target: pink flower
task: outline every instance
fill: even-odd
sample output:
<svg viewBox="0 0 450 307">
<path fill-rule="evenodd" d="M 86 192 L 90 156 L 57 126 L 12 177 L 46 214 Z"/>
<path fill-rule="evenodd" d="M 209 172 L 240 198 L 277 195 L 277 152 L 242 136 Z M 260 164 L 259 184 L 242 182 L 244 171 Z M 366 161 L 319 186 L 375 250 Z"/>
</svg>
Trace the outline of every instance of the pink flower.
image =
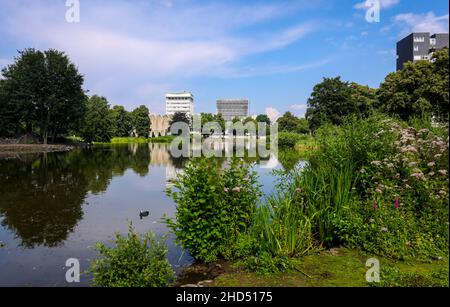
<svg viewBox="0 0 450 307">
<path fill-rule="evenodd" d="M 398 198 L 396 198 L 394 204 L 394 208 L 397 209 L 399 208 L 399 202 Z"/>
<path fill-rule="evenodd" d="M 379 208 L 377 206 L 377 204 L 376 200 L 373 204 L 373 209 L 377 210 L 375 209 Z"/>
<path fill-rule="evenodd" d="M 235 192 L 240 193 L 241 191 L 241 187 L 235 187 L 235 189 L 234 187 L 232 191 Z"/>
<path fill-rule="evenodd" d="M 224 192 L 229 192 L 229 189 L 228 188 L 224 188 Z"/>
</svg>

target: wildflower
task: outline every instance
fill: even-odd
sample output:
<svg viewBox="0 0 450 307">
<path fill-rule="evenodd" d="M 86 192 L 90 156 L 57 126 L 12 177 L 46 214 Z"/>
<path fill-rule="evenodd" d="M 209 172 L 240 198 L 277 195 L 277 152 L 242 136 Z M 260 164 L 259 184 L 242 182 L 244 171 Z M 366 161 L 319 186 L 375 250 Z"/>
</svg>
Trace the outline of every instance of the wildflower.
<svg viewBox="0 0 450 307">
<path fill-rule="evenodd" d="M 419 133 L 427 133 L 431 130 L 427 129 L 423 129 L 419 130 Z"/>
<path fill-rule="evenodd" d="M 437 193 L 441 196 L 445 196 L 447 193 L 445 191 L 441 190 Z"/>
<path fill-rule="evenodd" d="M 381 162 L 379 161 L 373 161 L 370 163 L 374 166 L 380 166 L 381 164 Z"/>
<path fill-rule="evenodd" d="M 374 191 L 378 194 L 382 194 L 382 190 L 378 188 Z"/>
<path fill-rule="evenodd" d="M 398 198 L 396 198 L 394 204 L 394 208 L 397 209 L 399 208 L 399 202 Z"/>
<path fill-rule="evenodd" d="M 414 173 L 410 175 L 410 176 L 419 180 L 425 180 L 425 177 L 423 173 L 421 173 L 417 172 L 419 173 Z"/>
<path fill-rule="evenodd" d="M 394 177 L 394 179 L 400 179 L 401 177 L 400 173 L 397 173 Z"/>
<path fill-rule="evenodd" d="M 295 191 L 297 193 L 301 193 L 301 189 L 300 188 L 296 188 Z"/>
<path fill-rule="evenodd" d="M 224 192 L 228 193 L 229 191 L 229 189 L 228 188 L 224 188 Z"/>
<path fill-rule="evenodd" d="M 417 166 L 418 163 L 416 162 L 411 162 L 407 165 L 412 168 L 413 167 Z"/>
<path fill-rule="evenodd" d="M 411 189 L 411 186 L 407 184 L 405 186 L 406 189 Z"/>
<path fill-rule="evenodd" d="M 370 219 L 369 221 L 370 223 L 374 223 L 376 221 L 374 219 Z"/>
<path fill-rule="evenodd" d="M 394 169 L 394 164 L 392 163 L 388 163 L 387 162 L 386 167 L 390 169 Z"/>
<path fill-rule="evenodd" d="M 428 175 L 431 177 L 433 177 L 435 174 L 435 172 L 430 172 Z"/>
<path fill-rule="evenodd" d="M 389 230 L 385 227 L 381 227 L 381 231 L 383 232 L 387 232 Z"/>
<path fill-rule="evenodd" d="M 241 187 L 236 187 L 231 190 L 234 192 L 240 193 L 241 191 Z"/>
<path fill-rule="evenodd" d="M 446 176 L 448 173 L 448 171 L 446 170 L 439 170 L 439 174 L 443 176 Z"/>
<path fill-rule="evenodd" d="M 429 167 L 434 167 L 435 166 L 435 162 L 431 162 L 426 165 Z"/>
<path fill-rule="evenodd" d="M 376 200 L 373 204 L 373 209 L 377 210 L 376 209 L 378 208 Z"/>
<path fill-rule="evenodd" d="M 368 172 L 364 169 L 361 169 L 360 172 L 362 174 L 364 174 Z"/>
<path fill-rule="evenodd" d="M 442 157 L 442 154 L 436 154 L 434 157 L 434 158 L 439 159 Z"/>
</svg>

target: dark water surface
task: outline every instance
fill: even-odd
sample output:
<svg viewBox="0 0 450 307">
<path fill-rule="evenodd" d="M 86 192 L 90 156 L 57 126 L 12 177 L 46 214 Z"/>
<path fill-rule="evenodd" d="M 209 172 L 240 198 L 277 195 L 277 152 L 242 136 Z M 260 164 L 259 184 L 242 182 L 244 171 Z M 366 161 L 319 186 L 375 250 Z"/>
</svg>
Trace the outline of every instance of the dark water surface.
<svg viewBox="0 0 450 307">
<path fill-rule="evenodd" d="M 109 242 L 113 237 L 115 232 L 127 233 L 128 221 L 132 222 L 137 231 L 143 233 L 151 229 L 160 234 L 168 233 L 167 227 L 159 221 L 165 215 L 174 216 L 175 206 L 172 200 L 163 191 L 169 186 L 167 181 L 181 171 L 187 160 L 172 158 L 165 144 L 148 144 L 142 145 L 130 144 L 109 147 L 98 147 L 91 149 L 77 149 L 71 152 L 30 155 L 23 156 L 19 159 L 0 160 L 0 286 L 88 286 L 90 281 L 89 276 L 82 276 L 80 284 L 67 284 L 65 278 L 66 268 L 65 263 L 68 258 L 77 258 L 80 262 L 82 271 L 89 267 L 89 260 L 98 255 L 93 248 L 96 242 Z M 270 193 L 274 185 L 273 169 L 281 169 L 281 165 L 275 157 L 268 159 L 254 159 L 256 163 L 255 169 L 259 175 L 264 193 Z M 177 271 L 192 262 L 190 257 L 174 244 L 173 238 L 169 238 L 169 260 Z M 150 217 L 140 219 L 139 214 L 140 210 L 150 211 Z"/>
</svg>

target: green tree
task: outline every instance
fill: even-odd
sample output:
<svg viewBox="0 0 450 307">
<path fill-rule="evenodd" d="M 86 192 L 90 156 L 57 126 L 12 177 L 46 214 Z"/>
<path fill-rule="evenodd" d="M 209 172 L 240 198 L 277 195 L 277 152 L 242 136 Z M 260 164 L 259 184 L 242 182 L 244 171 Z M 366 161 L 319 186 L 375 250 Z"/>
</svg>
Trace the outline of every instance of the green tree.
<svg viewBox="0 0 450 307">
<path fill-rule="evenodd" d="M 84 138 L 85 142 L 110 142 L 113 132 L 113 120 L 109 104 L 106 98 L 94 95 L 87 100 L 85 113 L 82 122 L 80 130 L 80 135 Z"/>
<path fill-rule="evenodd" d="M 4 80 L 0 80 L 0 136 L 8 137 L 15 136 L 19 132 L 21 128 L 19 115 L 16 111 L 15 107 L 10 101 L 7 96 L 4 84 Z"/>
<path fill-rule="evenodd" d="M 373 89 L 355 83 L 343 82 L 339 76 L 335 78 L 324 78 L 323 81 L 315 86 L 308 101 L 308 108 L 305 119 L 309 120 L 311 129 L 315 130 L 320 126 L 326 123 L 330 123 L 336 125 L 342 124 L 344 118 L 351 114 L 355 114 L 359 116 L 367 116 L 375 102 L 375 93 Z"/>
<path fill-rule="evenodd" d="M 307 126 L 305 128 L 305 123 L 308 124 L 308 122 L 295 116 L 290 112 L 286 112 L 284 115 L 277 120 L 278 126 L 279 131 L 284 132 L 304 133 L 308 133 L 309 130 Z"/>
<path fill-rule="evenodd" d="M 256 117 L 256 122 L 261 123 L 259 122 L 263 122 L 267 124 L 267 125 L 271 125 L 271 121 L 269 117 L 267 117 L 269 116 L 265 114 L 261 114 Z"/>
<path fill-rule="evenodd" d="M 134 131 L 138 137 L 146 137 L 146 139 L 149 135 L 150 127 L 151 124 L 149 114 L 149 110 L 146 106 L 142 105 L 141 106 L 132 111 L 131 115 L 133 126 Z"/>
<path fill-rule="evenodd" d="M 125 110 L 126 109 L 122 106 L 114 106 L 111 111 L 112 115 L 113 127 L 113 136 L 118 137 L 127 137 L 131 134 L 133 126 L 131 114 Z"/>
<path fill-rule="evenodd" d="M 381 85 L 378 91 L 378 108 L 383 112 L 407 120 L 413 117 L 429 117 L 434 115 L 441 120 L 448 120 L 449 96 L 449 63 L 448 48 L 434 53 L 434 63 L 426 61 L 419 61 L 415 63 L 406 63 L 402 70 L 389 74 Z"/>
<path fill-rule="evenodd" d="M 170 122 L 170 129 L 171 129 L 173 124 L 178 123 L 185 123 L 189 125 L 190 125 L 190 120 L 186 113 L 182 112 L 176 112 L 173 116 Z"/>
<path fill-rule="evenodd" d="M 21 123 L 26 127 L 27 132 L 32 132 L 34 126 L 45 144 L 50 137 L 53 141 L 58 133 L 65 133 L 71 128 L 78 123 L 82 116 L 85 96 L 82 86 L 84 81 L 76 67 L 64 53 L 53 49 L 42 52 L 34 49 L 27 49 L 20 52 L 14 63 L 3 69 L 2 74 L 4 78 L 4 88 L 7 97 Z"/>
</svg>

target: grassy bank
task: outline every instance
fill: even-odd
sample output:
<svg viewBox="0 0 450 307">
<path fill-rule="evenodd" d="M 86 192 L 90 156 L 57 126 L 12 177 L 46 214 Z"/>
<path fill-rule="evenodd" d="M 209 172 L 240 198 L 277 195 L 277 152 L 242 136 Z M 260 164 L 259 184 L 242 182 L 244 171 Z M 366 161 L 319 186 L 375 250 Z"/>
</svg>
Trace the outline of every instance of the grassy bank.
<svg viewBox="0 0 450 307">
<path fill-rule="evenodd" d="M 449 287 L 448 276 L 449 264 L 448 259 L 437 261 L 397 261 L 384 257 L 379 257 L 381 270 L 380 283 L 368 283 L 365 278 L 366 273 L 368 269 L 365 265 L 369 256 L 357 250 L 338 248 L 330 251 L 319 252 L 299 258 L 293 259 L 293 263 L 296 269 L 281 273 L 267 274 L 261 274 L 235 271 L 223 274 L 216 278 L 210 286 L 215 287 L 355 287 L 378 286 L 423 287 Z"/>
<path fill-rule="evenodd" d="M 128 144 L 133 143 L 137 144 L 156 143 L 170 143 L 174 140 L 175 136 L 163 136 L 154 138 L 132 137 L 122 137 L 112 138 L 110 142 L 109 143 L 101 142 L 94 142 L 95 145 L 119 144 Z"/>
</svg>

